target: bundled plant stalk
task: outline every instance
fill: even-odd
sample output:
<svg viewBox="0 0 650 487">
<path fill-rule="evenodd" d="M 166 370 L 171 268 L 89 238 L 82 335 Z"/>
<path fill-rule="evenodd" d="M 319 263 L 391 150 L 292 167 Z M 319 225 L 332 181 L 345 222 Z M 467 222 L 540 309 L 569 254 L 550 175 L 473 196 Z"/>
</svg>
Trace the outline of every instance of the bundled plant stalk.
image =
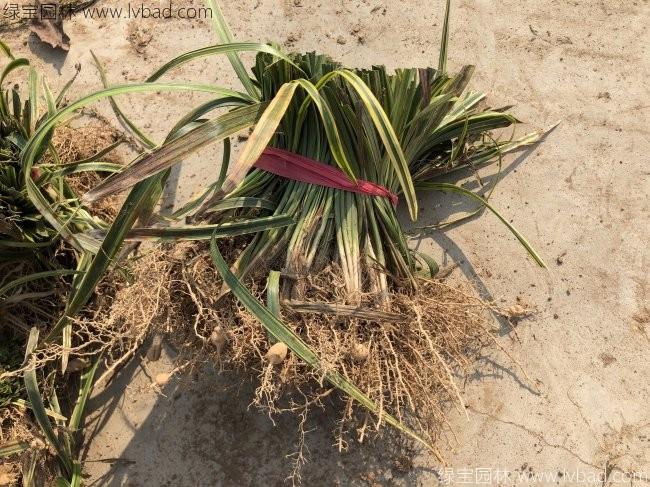
<svg viewBox="0 0 650 487">
<path fill-rule="evenodd" d="M 219 251 L 216 239 L 211 242 L 211 257 L 224 281 L 220 292 L 200 288 L 198 295 L 214 294 L 196 310 L 227 305 L 220 299 L 230 291 L 269 333 L 269 348 L 275 340 L 284 344 L 320 375 L 388 423 L 423 442 L 422 438 L 404 425 L 404 407 L 413 409 L 415 401 L 405 401 L 410 386 L 390 390 L 410 381 L 420 385 L 419 395 L 427 395 L 431 383 L 418 377 L 418 363 L 441 362 L 449 374 L 444 343 L 434 346 L 429 338 L 439 332 L 437 320 L 424 320 L 422 332 L 404 339 L 406 347 L 397 342 L 399 336 L 382 328 L 389 310 L 419 288 L 423 267 L 431 278 L 438 271 L 434 259 L 410 249 L 394 206 L 398 198 L 406 203 L 412 220 L 418 219 L 416 189 L 459 192 L 495 212 L 540 266 L 544 264 L 526 240 L 480 196 L 453 184 L 435 182 L 439 176 L 464 168 L 476 169 L 499 159 L 502 154 L 537 141 L 538 133 L 516 140 L 496 141 L 490 132 L 518 122 L 503 110 L 482 109 L 483 93 L 464 92 L 474 68 L 466 67 L 453 77 L 446 72 L 449 3 L 447 9 L 438 69 L 399 69 L 391 75 L 385 68 L 347 69 L 322 54 L 283 54 L 277 46 L 235 42 L 216 4 L 211 2 L 216 28 L 224 43 L 177 56 L 147 79 L 163 87 L 157 80 L 173 68 L 207 55 L 227 54 L 247 93 L 213 87 L 218 96 L 194 109 L 178 122 L 167 141 L 83 196 L 88 203 L 136 184 L 129 198 L 144 198 L 144 185 L 165 180 L 165 170 L 189 154 L 216 140 L 224 140 L 224 156 L 218 178 L 201 196 L 180 208 L 173 216 L 194 223 L 207 220 L 213 229 L 252 219 L 288 219 L 292 222 L 258 232 L 228 266 Z M 300 321 L 292 311 L 329 313 L 344 318 L 342 328 L 329 337 L 336 341 L 337 333 L 344 333 L 346 343 L 369 344 L 378 324 L 385 353 L 377 355 L 374 364 L 387 381 L 361 391 L 362 367 L 352 368 L 349 354 L 324 349 L 309 340 L 320 333 L 318 320 Z M 283 262 L 279 273 L 271 272 L 267 286 L 268 310 L 241 283 L 246 276 L 261 278 L 254 270 L 273 268 L 277 259 Z M 140 238 L 161 230 L 129 230 L 134 213 L 118 218 L 103 245 L 109 256 L 120 244 L 112 235 Z M 245 127 L 255 127 L 237 161 L 231 163 L 229 136 Z M 335 269 L 330 291 L 309 289 L 310 276 Z M 258 52 L 252 75 L 248 74 L 235 52 L 247 50 Z M 211 313 L 221 331 L 239 326 Z M 235 108 L 210 120 L 205 118 L 210 112 L 226 106 Z M 389 414 L 383 402 L 389 396 L 400 420 Z M 294 319 L 290 326 L 280 320 L 281 308 Z M 400 363 L 411 367 L 397 383 L 390 378 L 402 374 Z M 130 127 L 132 123 L 115 104 L 117 114 Z M 477 335 L 462 332 L 466 346 Z M 463 357 L 449 353 L 447 359 L 458 363 Z M 333 283 L 342 278 L 345 294 Z M 194 335 L 198 335 L 199 315 L 194 321 Z M 427 308 L 415 314 L 427 316 Z M 177 237 L 189 227 L 178 229 Z"/>
<path fill-rule="evenodd" d="M 258 234 L 234 265 L 238 277 L 245 277 L 260 260 L 281 254 L 288 275 L 305 275 L 314 270 L 316 257 L 321 257 L 320 266 L 335 258 L 341 267 L 348 291 L 353 295 L 368 289 L 386 296 L 389 281 L 414 290 L 418 261 L 434 273 L 437 266 L 430 257 L 410 251 L 396 212 L 397 195 L 407 203 L 412 220 L 417 220 L 416 190 L 436 190 L 461 193 L 494 211 L 483 198 L 458 186 L 436 182 L 440 176 L 465 168 L 477 169 L 500 158 L 505 153 L 535 142 L 540 134 L 530 134 L 518 140 L 495 141 L 489 131 L 516 124 L 516 118 L 500 110 L 480 109 L 484 93 L 463 93 L 474 69 L 469 65 L 452 78 L 444 72 L 444 58 L 437 69 L 400 69 L 389 75 L 384 67 L 350 70 L 324 56 L 313 53 L 279 57 L 277 52 L 258 54 L 252 77 L 247 81 L 260 88 L 259 105 L 269 104 L 241 158 L 228 174 L 229 150 L 227 146 L 219 178 L 204 194 L 175 213 L 176 218 L 192 213 L 188 221 L 207 219 L 214 223 L 223 223 L 264 213 L 277 216 L 290 216 L 295 223 L 290 229 L 274 229 Z M 112 178 L 84 196 L 90 202 L 135 183 L 139 178 L 178 162 L 170 153 L 177 155 L 181 148 L 187 153 L 202 147 L 207 140 L 196 143 L 199 128 L 154 152 L 117 177 Z M 352 189 L 337 189 L 335 184 L 307 182 L 321 169 L 317 162 L 337 168 Z M 277 158 L 287 165 L 280 175 L 251 166 L 266 167 L 257 156 Z M 508 222 L 495 212 L 540 266 L 543 262 L 523 237 Z M 195 120 L 226 102 L 210 102 L 194 110 L 184 121 Z M 369 182 L 385 194 L 369 197 L 361 188 Z M 183 56 L 183 62 L 207 53 L 202 50 Z M 296 156 L 306 156 L 306 161 L 295 162 Z M 244 45 L 231 44 L 233 48 L 245 49 Z M 264 149 L 267 144 L 282 151 Z"/>
</svg>

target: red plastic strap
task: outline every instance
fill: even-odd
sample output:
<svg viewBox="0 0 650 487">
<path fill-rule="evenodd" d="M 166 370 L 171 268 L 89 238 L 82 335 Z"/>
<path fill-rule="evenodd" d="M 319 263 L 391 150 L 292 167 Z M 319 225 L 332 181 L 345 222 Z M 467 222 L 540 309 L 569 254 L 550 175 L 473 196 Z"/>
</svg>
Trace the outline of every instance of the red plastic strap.
<svg viewBox="0 0 650 487">
<path fill-rule="evenodd" d="M 282 149 L 267 147 L 255 164 L 257 168 L 267 171 L 273 174 L 293 180 L 309 183 L 326 187 L 344 190 L 362 194 L 388 198 L 395 207 L 398 202 L 398 196 L 379 184 L 363 180 L 351 181 L 346 174 L 337 168 Z"/>
</svg>

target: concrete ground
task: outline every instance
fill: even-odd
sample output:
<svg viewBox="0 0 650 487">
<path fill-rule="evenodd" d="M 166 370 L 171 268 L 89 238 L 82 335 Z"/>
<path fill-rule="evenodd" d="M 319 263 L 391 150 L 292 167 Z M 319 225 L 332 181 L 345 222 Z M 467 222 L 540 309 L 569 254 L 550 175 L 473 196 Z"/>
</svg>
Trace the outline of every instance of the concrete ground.
<svg viewBox="0 0 650 487">
<path fill-rule="evenodd" d="M 333 445 L 336 414 L 328 410 L 311 418 L 307 441 L 310 462 L 303 468 L 304 485 L 433 485 L 443 480 L 458 484 L 647 484 L 650 480 L 650 363 L 649 202 L 650 107 L 649 2 L 645 0 L 589 1 L 454 0 L 450 44 L 450 68 L 469 63 L 478 66 L 472 87 L 488 92 L 493 107 L 515 103 L 514 113 L 535 129 L 562 122 L 543 144 L 508 158 L 504 181 L 496 189 L 492 201 L 541 252 L 550 267 L 545 271 L 536 268 L 505 228 L 489 213 L 446 231 L 418 235 L 415 242 L 447 263 L 456 262 L 482 293 L 511 304 L 518 298 L 537 309 L 514 333 L 497 338 L 509 357 L 497 350 L 482 357 L 463 386 L 468 415 L 450 410 L 451 435 L 440 446 L 449 464 L 445 469 L 423 454 L 412 459 L 396 451 L 394 439 L 352 445 L 341 455 Z M 189 383 L 171 383 L 161 392 L 151 388 L 152 375 L 171 366 L 168 358 L 153 364 L 131 363 L 111 386 L 95 395 L 88 429 L 93 439 L 85 456 L 88 485 L 283 485 L 291 470 L 297 420 L 277 417 L 276 422 L 248 407 L 254 386 L 245 377 L 207 372 Z M 238 40 L 276 40 L 289 49 L 323 51 L 349 65 L 436 65 L 444 2 L 397 1 L 223 0 L 222 5 Z M 16 52 L 30 56 L 45 70 L 52 86 L 59 87 L 73 74 L 77 62 L 83 67 L 73 91 L 77 96 L 100 86 L 90 58 L 90 48 L 104 61 L 112 82 L 140 80 L 175 54 L 216 42 L 206 21 L 181 19 L 91 19 L 78 16 L 65 24 L 73 46 L 66 57 L 42 46 L 22 29 L 3 33 L 5 40 Z M 201 101 L 201 95 L 183 95 L 127 97 L 122 106 L 144 129 L 160 139 L 183 111 Z M 193 190 L 214 179 L 219 159 L 212 148 L 185 162 L 175 174 L 178 186 L 167 193 L 167 205 L 187 198 Z M 211 59 L 183 67 L 174 78 L 234 84 L 228 64 Z M 422 223 L 435 222 L 464 205 L 433 193 L 422 200 Z M 97 6 L 127 6 L 123 0 L 100 0 Z M 110 116 L 110 108 L 99 103 L 98 112 Z M 184 0 L 173 7 L 191 6 L 194 0 Z"/>
</svg>

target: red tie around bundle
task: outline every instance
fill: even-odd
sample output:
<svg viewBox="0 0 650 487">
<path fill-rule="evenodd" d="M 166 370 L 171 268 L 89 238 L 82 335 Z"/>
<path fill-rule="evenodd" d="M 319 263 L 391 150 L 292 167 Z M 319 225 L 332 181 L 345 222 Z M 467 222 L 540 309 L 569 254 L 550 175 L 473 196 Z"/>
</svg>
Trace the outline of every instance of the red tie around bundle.
<svg viewBox="0 0 650 487">
<path fill-rule="evenodd" d="M 258 168 L 279 176 L 294 180 L 331 188 L 344 190 L 361 194 L 388 198 L 395 207 L 398 202 L 398 196 L 379 184 L 363 180 L 351 181 L 346 174 L 337 168 L 282 149 L 267 147 L 257 161 L 254 166 Z"/>
</svg>

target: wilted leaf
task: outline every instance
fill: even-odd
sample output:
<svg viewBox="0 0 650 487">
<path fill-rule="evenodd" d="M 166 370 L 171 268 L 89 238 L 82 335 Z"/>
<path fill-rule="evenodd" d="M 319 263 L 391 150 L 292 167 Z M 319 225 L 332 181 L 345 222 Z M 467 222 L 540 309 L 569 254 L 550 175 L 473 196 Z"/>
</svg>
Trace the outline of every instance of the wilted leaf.
<svg viewBox="0 0 650 487">
<path fill-rule="evenodd" d="M 53 1 L 43 4 L 38 0 L 34 4 L 37 9 L 37 15 L 33 20 L 31 24 L 30 29 L 39 39 L 54 48 L 59 48 L 65 51 L 70 50 L 70 39 L 63 29 L 63 17 L 60 11 L 61 7 L 58 2 Z"/>
</svg>

